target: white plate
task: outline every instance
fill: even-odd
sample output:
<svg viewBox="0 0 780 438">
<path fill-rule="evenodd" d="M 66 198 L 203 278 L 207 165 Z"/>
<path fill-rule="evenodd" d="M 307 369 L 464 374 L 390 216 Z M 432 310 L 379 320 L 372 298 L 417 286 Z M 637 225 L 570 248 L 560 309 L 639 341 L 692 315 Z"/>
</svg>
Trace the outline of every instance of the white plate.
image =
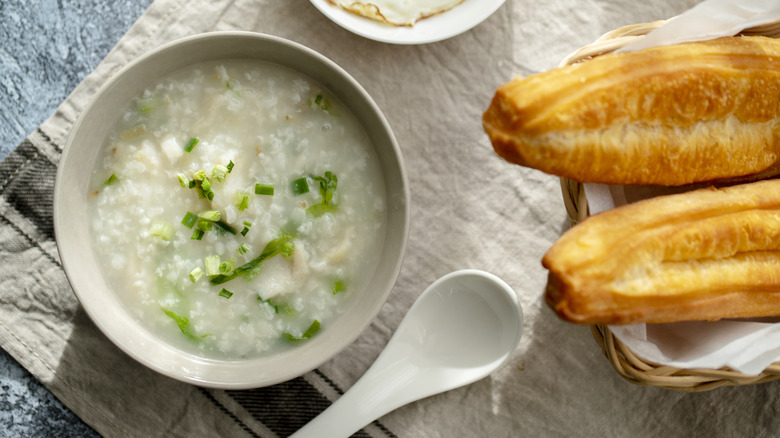
<svg viewBox="0 0 780 438">
<path fill-rule="evenodd" d="M 421 44 L 439 41 L 452 37 L 469 30 L 488 18 L 503 4 L 505 0 L 466 0 L 462 3 L 447 11 L 418 21 L 414 26 L 394 26 L 363 17 L 357 14 L 346 11 L 330 3 L 326 0 L 310 0 L 312 4 L 326 16 L 342 27 L 354 33 L 370 39 L 382 42 L 397 44 Z"/>
</svg>

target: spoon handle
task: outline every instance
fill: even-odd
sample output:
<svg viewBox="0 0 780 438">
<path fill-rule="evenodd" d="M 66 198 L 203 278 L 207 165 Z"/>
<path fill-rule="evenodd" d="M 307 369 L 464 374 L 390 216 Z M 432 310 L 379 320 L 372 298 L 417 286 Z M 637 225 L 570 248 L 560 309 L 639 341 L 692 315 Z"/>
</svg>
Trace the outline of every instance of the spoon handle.
<svg viewBox="0 0 780 438">
<path fill-rule="evenodd" d="M 295 438 L 348 437 L 376 419 L 402 405 L 420 398 L 409 393 L 409 384 L 420 370 L 402 360 L 383 360 L 381 356 L 368 371 L 347 391 L 328 408 L 291 436 Z"/>
</svg>

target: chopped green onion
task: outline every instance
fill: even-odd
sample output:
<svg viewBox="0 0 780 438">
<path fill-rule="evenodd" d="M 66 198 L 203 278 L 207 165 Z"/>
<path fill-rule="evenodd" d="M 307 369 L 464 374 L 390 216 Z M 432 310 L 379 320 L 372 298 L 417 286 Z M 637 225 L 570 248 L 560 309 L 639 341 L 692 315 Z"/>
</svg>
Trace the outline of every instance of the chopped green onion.
<svg viewBox="0 0 780 438">
<path fill-rule="evenodd" d="M 118 181 L 118 176 L 117 178 L 116 174 L 112 174 L 111 176 L 104 181 L 103 185 L 106 186 L 112 185 Z"/>
<path fill-rule="evenodd" d="M 193 283 L 197 283 L 204 273 L 200 267 L 195 267 L 190 273 L 189 275 L 192 282 Z"/>
<path fill-rule="evenodd" d="M 333 205 L 320 204 L 316 204 L 311 206 L 306 209 L 306 213 L 315 218 L 320 217 L 326 213 L 335 211 L 337 206 Z"/>
<path fill-rule="evenodd" d="M 274 308 L 274 313 L 277 314 L 279 313 L 279 306 L 271 302 L 271 299 L 265 300 L 260 296 L 258 296 L 257 299 L 260 302 L 268 305 Z"/>
<path fill-rule="evenodd" d="M 203 178 L 203 179 L 201 182 L 201 187 L 205 194 L 206 193 L 210 191 L 211 191 L 211 183 L 209 179 L 207 178 Z"/>
<path fill-rule="evenodd" d="M 272 184 L 261 184 L 259 183 L 255 185 L 255 194 L 262 195 L 268 195 L 273 196 L 274 194 L 274 185 Z M 306 185 L 308 191 L 308 184 L 307 186 Z M 305 183 L 305 177 L 304 179 L 303 177 L 304 181 Z"/>
<path fill-rule="evenodd" d="M 247 221 L 244 221 L 243 224 L 244 226 L 241 232 L 241 235 L 244 236 L 248 233 L 249 229 L 252 225 L 252 223 Z"/>
<path fill-rule="evenodd" d="M 167 311 L 169 310 L 162 309 L 164 313 L 175 321 L 184 335 L 191 335 L 190 330 L 190 326 L 188 318 L 182 316 L 172 311 Z"/>
<path fill-rule="evenodd" d="M 334 283 L 332 288 L 332 292 L 334 296 L 335 295 L 346 290 L 346 286 L 344 281 L 341 279 L 337 279 Z"/>
<path fill-rule="evenodd" d="M 302 194 L 309 193 L 309 186 L 306 177 L 302 177 L 291 182 L 291 187 L 293 194 L 297 196 Z"/>
<path fill-rule="evenodd" d="M 265 247 L 260 255 L 235 269 L 231 275 L 219 275 L 214 277 L 210 280 L 212 284 L 221 284 L 231 280 L 240 275 L 255 276 L 259 271 L 260 266 L 263 261 L 284 251 L 285 244 L 291 241 L 293 236 L 280 232 L 280 236 L 268 243 Z"/>
<path fill-rule="evenodd" d="M 217 221 L 213 224 L 217 226 L 217 231 L 227 232 L 234 235 L 236 234 L 236 230 L 233 227 L 226 223 L 222 221 Z"/>
<path fill-rule="evenodd" d="M 198 144 L 199 140 L 199 138 L 195 137 L 189 139 L 184 148 L 184 151 L 188 153 L 192 151 L 194 147 Z"/>
<path fill-rule="evenodd" d="M 198 217 L 205 220 L 212 222 L 214 222 L 220 220 L 221 216 L 221 215 L 220 211 L 216 210 L 206 210 L 199 213 L 198 212 Z"/>
<path fill-rule="evenodd" d="M 171 224 L 165 221 L 157 221 L 152 224 L 151 230 L 151 234 L 162 239 L 166 241 L 170 241 L 174 232 Z"/>
<path fill-rule="evenodd" d="M 232 160 L 229 160 L 229 162 L 227 166 L 226 165 L 227 173 L 231 173 L 234 167 L 234 162 L 233 164 Z"/>
<path fill-rule="evenodd" d="M 228 289 L 222 288 L 222 289 L 218 295 L 227 299 L 231 298 L 233 294 L 233 292 L 226 290 Z"/>
<path fill-rule="evenodd" d="M 242 255 L 245 255 L 249 250 L 249 248 L 247 244 L 246 243 L 242 243 L 237 249 L 237 252 Z"/>
<path fill-rule="evenodd" d="M 200 170 L 194 174 L 193 177 L 196 181 L 202 181 L 207 178 L 205 170 Z"/>
<path fill-rule="evenodd" d="M 136 105 L 137 103 L 137 108 L 140 112 L 145 113 L 150 111 L 156 107 L 156 101 L 152 96 L 147 98 L 141 98 L 137 100 Z"/>
<path fill-rule="evenodd" d="M 196 188 L 198 181 L 194 180 L 190 180 L 187 187 L 190 189 Z"/>
<path fill-rule="evenodd" d="M 198 229 L 194 229 L 191 238 L 191 240 L 201 240 L 205 233 L 203 230 Z"/>
<path fill-rule="evenodd" d="M 294 249 L 295 245 L 292 241 L 288 241 L 283 243 L 281 247 L 279 252 L 283 257 L 288 258 L 292 256 Z"/>
<path fill-rule="evenodd" d="M 215 276 L 219 275 L 220 265 L 220 258 L 217 254 L 212 256 L 208 256 L 204 259 L 206 271 L 206 275 L 211 276 Z"/>
<path fill-rule="evenodd" d="M 319 321 L 315 319 L 306 331 L 302 335 L 298 337 L 286 332 L 283 334 L 288 340 L 293 341 L 300 341 L 309 339 L 317 333 L 320 329 L 320 325 Z"/>
<path fill-rule="evenodd" d="M 212 171 L 212 177 L 219 182 L 223 182 L 229 172 L 226 166 L 225 166 L 218 164 L 216 165 L 215 165 Z"/>
<path fill-rule="evenodd" d="M 248 208 L 250 200 L 249 198 L 249 194 L 245 192 L 240 191 L 236 193 L 236 197 L 237 201 L 235 205 L 240 210 L 238 211 L 242 211 Z"/>
<path fill-rule="evenodd" d="M 190 212 L 187 212 L 183 218 L 181 222 L 181 224 L 182 224 L 189 228 L 192 228 L 198 220 L 198 216 Z"/>
<path fill-rule="evenodd" d="M 327 99 L 322 96 L 322 94 L 318 94 L 315 98 L 313 103 L 322 109 L 327 111 L 329 108 L 329 103 Z"/>
<path fill-rule="evenodd" d="M 319 182 L 319 189 L 322 200 L 320 204 L 316 204 L 311 206 L 307 209 L 307 213 L 315 218 L 319 217 L 328 212 L 334 211 L 337 207 L 333 202 L 333 197 L 337 188 L 338 182 L 337 176 L 332 171 L 326 171 L 323 176 L 311 176 L 312 179 Z"/>
<path fill-rule="evenodd" d="M 236 259 L 232 258 L 228 261 L 220 263 L 219 268 L 219 275 L 230 275 L 232 274 L 234 270 L 233 266 L 234 266 Z"/>
<path fill-rule="evenodd" d="M 206 220 L 198 220 L 197 223 L 197 229 L 204 231 L 208 231 L 212 230 L 212 222 L 210 222 Z"/>
<path fill-rule="evenodd" d="M 177 176 L 179 182 L 181 186 L 182 187 L 186 188 L 190 186 L 191 183 L 192 185 L 192 181 L 189 180 L 185 174 L 181 173 L 180 172 Z"/>
</svg>

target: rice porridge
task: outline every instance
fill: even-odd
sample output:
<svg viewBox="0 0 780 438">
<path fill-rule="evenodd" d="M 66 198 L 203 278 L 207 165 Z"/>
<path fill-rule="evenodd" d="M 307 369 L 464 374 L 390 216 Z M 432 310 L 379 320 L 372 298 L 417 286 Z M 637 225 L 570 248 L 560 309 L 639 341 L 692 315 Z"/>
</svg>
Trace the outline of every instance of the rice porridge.
<svg viewBox="0 0 780 438">
<path fill-rule="evenodd" d="M 231 359 L 256 356 L 302 344 L 332 323 L 366 284 L 374 270 L 384 238 L 386 200 L 381 170 L 367 137 L 352 114 L 323 87 L 302 74 L 271 64 L 243 59 L 196 65 L 163 79 L 136 98 L 121 116 L 106 142 L 93 175 L 90 197 L 90 228 L 96 255 L 123 304 L 145 327 L 182 349 L 208 357 Z"/>
</svg>

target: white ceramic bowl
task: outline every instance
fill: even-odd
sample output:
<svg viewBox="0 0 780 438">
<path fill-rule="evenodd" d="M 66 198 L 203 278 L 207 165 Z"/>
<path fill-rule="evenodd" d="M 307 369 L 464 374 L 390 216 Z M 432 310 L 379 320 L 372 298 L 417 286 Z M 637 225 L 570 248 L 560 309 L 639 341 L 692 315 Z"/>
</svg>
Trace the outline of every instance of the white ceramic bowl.
<svg viewBox="0 0 780 438">
<path fill-rule="evenodd" d="M 259 387 L 282 382 L 301 375 L 324 363 L 353 342 L 374 318 L 390 293 L 400 268 L 407 239 L 410 218 L 408 185 L 399 147 L 387 122 L 379 108 L 362 87 L 340 67 L 321 55 L 296 43 L 276 37 L 246 32 L 215 32 L 182 39 L 163 46 L 135 60 L 107 82 L 73 127 L 61 158 L 55 185 L 54 214 L 56 240 L 67 276 L 81 304 L 99 329 L 123 351 L 146 366 L 172 378 L 202 386 L 235 389 Z M 154 81 L 186 66 L 207 61 L 236 58 L 249 58 L 275 63 L 307 75 L 327 88 L 353 112 L 370 138 L 380 161 L 387 191 L 387 231 L 380 261 L 367 289 L 362 291 L 338 320 L 300 347 L 271 356 L 240 360 L 217 360 L 196 356 L 173 347 L 145 328 L 125 311 L 117 294 L 109 287 L 90 247 L 91 240 L 88 225 L 88 186 L 99 152 L 115 120 L 127 104 Z"/>
</svg>

